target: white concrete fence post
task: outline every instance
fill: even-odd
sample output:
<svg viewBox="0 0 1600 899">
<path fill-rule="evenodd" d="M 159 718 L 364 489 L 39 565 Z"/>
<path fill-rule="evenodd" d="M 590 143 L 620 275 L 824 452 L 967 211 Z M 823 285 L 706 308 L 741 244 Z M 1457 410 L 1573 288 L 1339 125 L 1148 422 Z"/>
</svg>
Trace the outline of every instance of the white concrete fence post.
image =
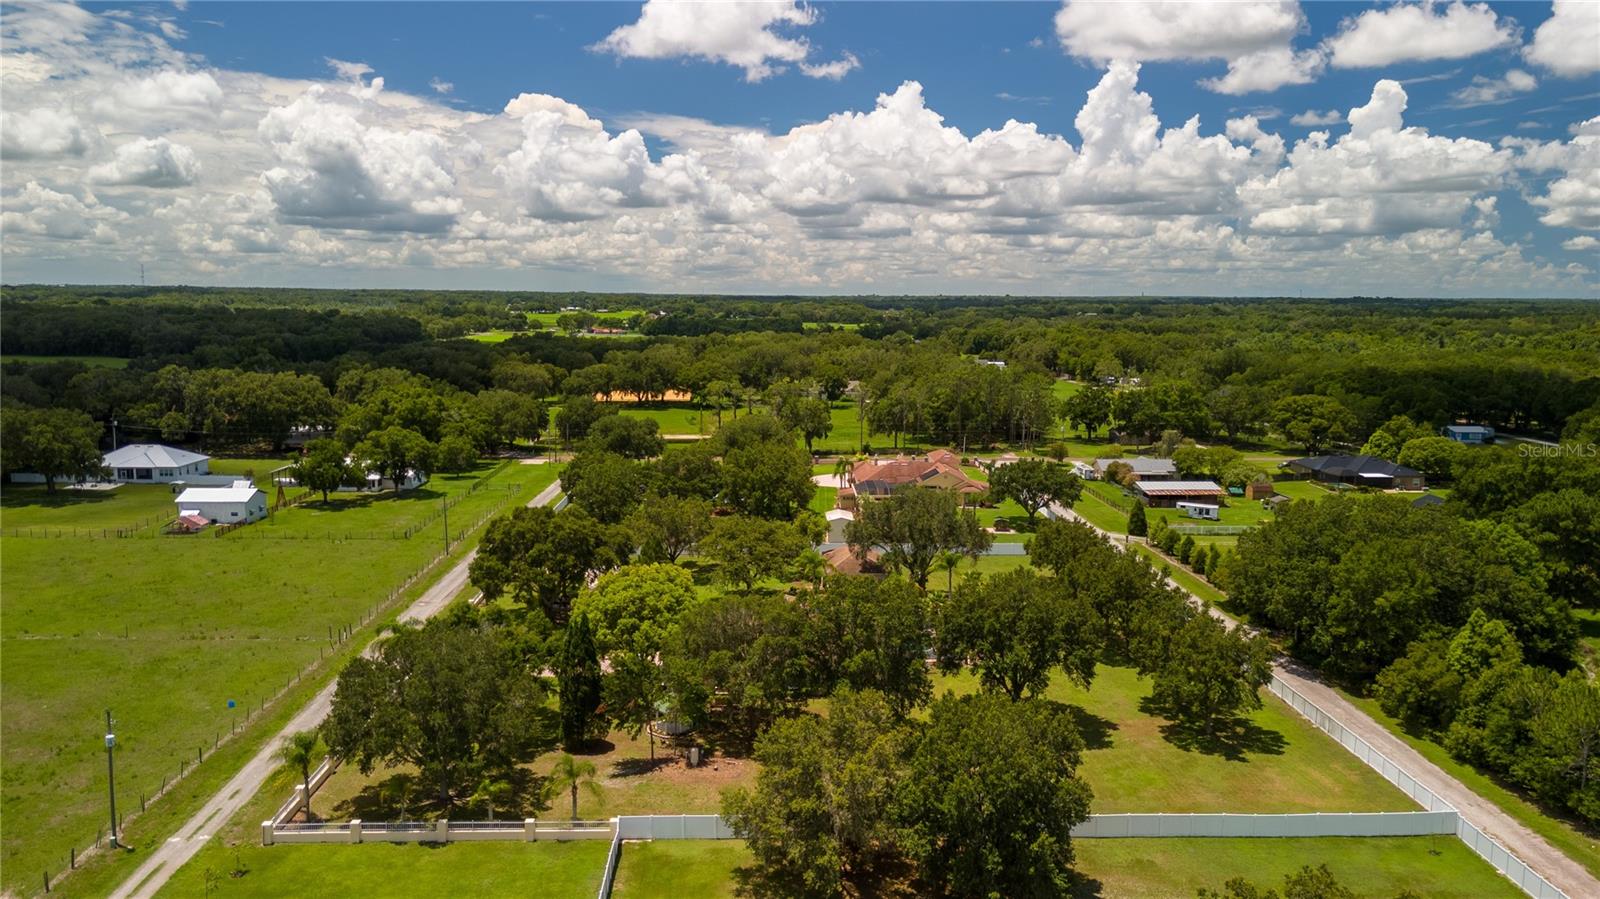
<svg viewBox="0 0 1600 899">
<path fill-rule="evenodd" d="M 435 822 L 435 835 L 438 842 L 447 843 L 450 841 L 449 832 L 449 824 L 448 820 L 442 819 Z"/>
<path fill-rule="evenodd" d="M 273 846 L 273 824 L 272 820 L 262 821 L 262 846 Z"/>
<path fill-rule="evenodd" d="M 525 841 L 532 842 L 537 840 L 537 818 L 525 818 L 523 823 L 524 829 L 524 837 Z"/>
<path fill-rule="evenodd" d="M 351 819 L 349 826 L 349 843 L 358 844 L 362 842 L 362 823 L 360 819 Z"/>
</svg>

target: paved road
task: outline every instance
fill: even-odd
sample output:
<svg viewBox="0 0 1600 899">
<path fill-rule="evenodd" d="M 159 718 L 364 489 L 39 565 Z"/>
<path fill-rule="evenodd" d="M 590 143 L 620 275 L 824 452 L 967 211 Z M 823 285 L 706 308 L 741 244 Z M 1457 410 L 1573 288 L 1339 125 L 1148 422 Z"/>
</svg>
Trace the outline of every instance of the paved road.
<svg viewBox="0 0 1600 899">
<path fill-rule="evenodd" d="M 1456 809 L 1468 821 L 1493 838 L 1546 879 L 1574 899 L 1581 897 L 1600 897 L 1600 882 L 1588 871 L 1502 810 L 1432 763 L 1321 680 L 1317 672 L 1283 657 L 1274 666 L 1274 674 L 1314 703 Z M 1060 517 L 1069 517 L 1094 527 L 1118 547 L 1126 548 L 1125 538 L 1100 529 L 1070 510 L 1058 505 L 1051 509 Z M 1214 608 L 1211 613 L 1233 625 L 1239 623 Z M 1169 579 L 1168 583 L 1182 591 L 1184 587 Z"/>
<path fill-rule="evenodd" d="M 275 735 L 265 746 L 165 843 L 151 853 L 132 875 L 111 894 L 112 899 L 143 899 L 154 896 L 178 869 L 200 850 L 213 833 L 221 828 L 258 793 L 266 780 L 281 764 L 278 758 L 279 749 L 289 735 L 317 726 L 330 711 L 336 683 L 331 681 Z M 443 610 L 467 584 L 469 566 L 476 553 L 470 552 L 400 615 L 401 621 L 423 621 Z M 529 502 L 529 507 L 552 503 L 560 493 L 560 483 L 553 483 Z"/>
</svg>

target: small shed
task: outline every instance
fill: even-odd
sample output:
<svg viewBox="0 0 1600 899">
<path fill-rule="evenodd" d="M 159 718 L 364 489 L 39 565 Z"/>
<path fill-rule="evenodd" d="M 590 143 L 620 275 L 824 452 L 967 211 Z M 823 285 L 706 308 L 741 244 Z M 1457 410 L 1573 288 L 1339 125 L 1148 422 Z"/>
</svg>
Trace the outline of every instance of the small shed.
<svg viewBox="0 0 1600 899">
<path fill-rule="evenodd" d="M 248 481 L 235 481 L 231 487 L 191 487 L 179 494 L 176 501 L 179 520 L 201 519 L 216 524 L 237 524 L 257 521 L 267 516 L 267 495 Z"/>
<path fill-rule="evenodd" d="M 1134 492 L 1138 499 L 1150 507 L 1175 507 L 1181 502 L 1208 504 L 1221 504 L 1226 491 L 1214 481 L 1151 481 L 1139 480 L 1134 485 Z"/>
<path fill-rule="evenodd" d="M 1271 481 L 1263 479 L 1250 482 L 1245 488 L 1245 497 L 1249 500 L 1265 499 L 1272 496 L 1275 490 Z"/>
<path fill-rule="evenodd" d="M 840 508 L 829 509 L 825 514 L 828 526 L 827 543 L 841 544 L 846 542 L 845 531 L 848 525 L 855 520 L 856 516 L 852 511 Z"/>
</svg>

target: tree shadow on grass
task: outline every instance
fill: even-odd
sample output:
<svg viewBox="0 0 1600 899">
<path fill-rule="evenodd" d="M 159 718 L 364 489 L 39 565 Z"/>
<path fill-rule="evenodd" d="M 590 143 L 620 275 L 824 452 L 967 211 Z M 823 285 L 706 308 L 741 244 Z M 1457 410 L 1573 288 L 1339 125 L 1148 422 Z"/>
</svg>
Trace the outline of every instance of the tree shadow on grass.
<svg viewBox="0 0 1600 899">
<path fill-rule="evenodd" d="M 1219 719 L 1209 730 L 1202 725 L 1170 720 L 1170 715 L 1146 697 L 1140 704 L 1141 711 L 1150 715 L 1169 718 L 1169 722 L 1161 726 L 1160 730 L 1166 740 L 1184 751 L 1216 755 L 1231 761 L 1249 761 L 1251 755 L 1283 755 L 1288 743 L 1281 733 L 1261 726 L 1250 719 L 1238 716 Z"/>
<path fill-rule="evenodd" d="M 32 485 L 23 486 L 7 485 L 0 493 L 0 508 L 9 509 L 28 507 L 55 508 L 109 502 L 119 498 L 117 490 L 84 490 L 70 489 L 64 484 L 58 483 L 55 492 L 48 492 L 42 484 L 36 487 Z"/>
<path fill-rule="evenodd" d="M 1112 746 L 1112 733 L 1119 729 L 1119 725 L 1113 721 L 1090 712 L 1080 706 L 1068 704 L 1065 709 L 1072 719 L 1083 741 L 1086 750 L 1106 749 Z"/>
<path fill-rule="evenodd" d="M 1072 877 L 1072 885 L 1069 895 L 1071 899 L 1100 899 L 1103 895 L 1103 884 L 1097 879 L 1074 871 Z"/>
</svg>

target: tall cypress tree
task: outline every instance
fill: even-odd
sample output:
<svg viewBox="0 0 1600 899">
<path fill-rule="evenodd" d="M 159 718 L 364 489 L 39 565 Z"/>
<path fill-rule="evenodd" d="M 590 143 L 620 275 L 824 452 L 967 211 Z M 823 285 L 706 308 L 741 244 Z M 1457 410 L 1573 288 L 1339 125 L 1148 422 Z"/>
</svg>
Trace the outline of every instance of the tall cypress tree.
<svg viewBox="0 0 1600 899">
<path fill-rule="evenodd" d="M 1148 533 L 1147 519 L 1144 505 L 1136 501 L 1129 516 L 1127 527 L 1127 532 L 1130 536 L 1145 537 Z"/>
<path fill-rule="evenodd" d="M 602 673 L 592 627 L 586 615 L 578 614 L 570 620 L 565 632 L 565 639 L 557 672 L 563 744 L 568 751 L 575 751 L 582 746 L 590 734 L 595 714 L 602 702 Z"/>
</svg>

